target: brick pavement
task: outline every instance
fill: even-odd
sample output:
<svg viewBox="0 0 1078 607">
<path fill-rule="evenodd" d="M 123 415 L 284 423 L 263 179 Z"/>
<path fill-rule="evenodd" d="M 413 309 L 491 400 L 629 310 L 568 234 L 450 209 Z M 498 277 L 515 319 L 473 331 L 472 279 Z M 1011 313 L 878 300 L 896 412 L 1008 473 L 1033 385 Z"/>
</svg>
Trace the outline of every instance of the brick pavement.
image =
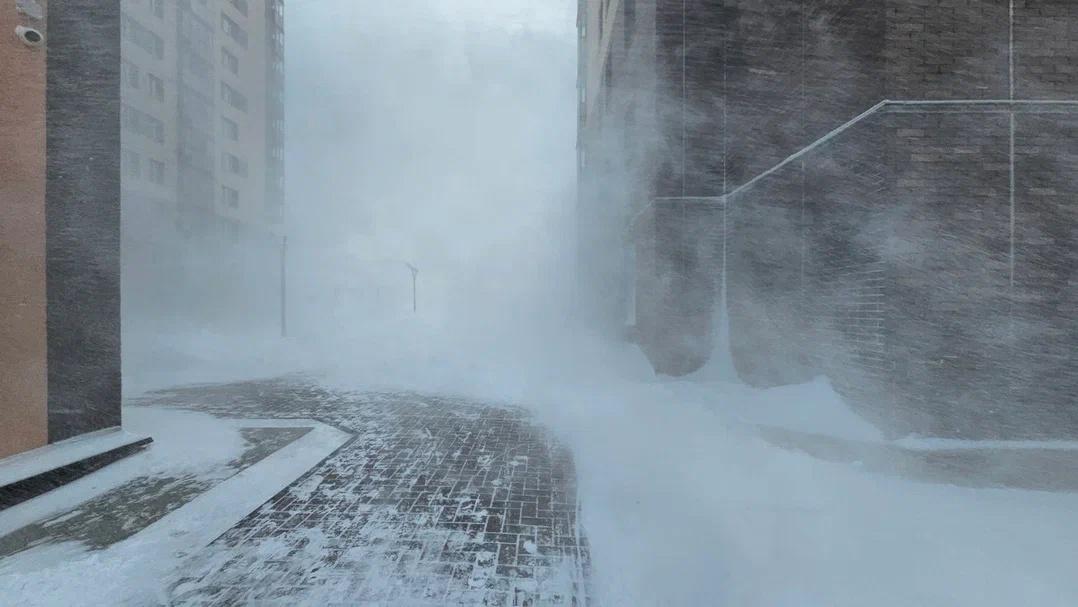
<svg viewBox="0 0 1078 607">
<path fill-rule="evenodd" d="M 578 524 L 572 455 L 518 409 L 449 398 L 400 393 L 351 393 L 326 390 L 302 379 L 292 379 L 190 388 L 151 395 L 142 404 L 180 406 L 232 417 L 316 418 L 354 433 L 356 437 L 308 474 L 227 532 L 194 558 L 170 592 L 174 605 L 282 604 L 343 605 L 585 605 L 590 552 Z"/>
</svg>

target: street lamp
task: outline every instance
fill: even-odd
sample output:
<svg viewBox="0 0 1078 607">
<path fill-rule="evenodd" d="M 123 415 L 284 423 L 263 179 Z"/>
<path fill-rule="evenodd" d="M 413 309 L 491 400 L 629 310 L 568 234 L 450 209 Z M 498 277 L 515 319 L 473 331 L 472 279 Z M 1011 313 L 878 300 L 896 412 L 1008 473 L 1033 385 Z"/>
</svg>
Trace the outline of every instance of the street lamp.
<svg viewBox="0 0 1078 607">
<path fill-rule="evenodd" d="M 282 236 L 280 255 L 279 281 L 280 289 L 279 300 L 280 318 L 280 333 L 282 338 L 287 338 L 287 256 L 288 240 L 287 235 Z"/>
<path fill-rule="evenodd" d="M 418 268 L 411 264 L 412 263 L 405 262 L 405 264 L 410 270 L 412 274 L 413 288 L 413 314 L 417 313 L 417 299 L 416 290 L 417 276 L 419 272 Z"/>
</svg>

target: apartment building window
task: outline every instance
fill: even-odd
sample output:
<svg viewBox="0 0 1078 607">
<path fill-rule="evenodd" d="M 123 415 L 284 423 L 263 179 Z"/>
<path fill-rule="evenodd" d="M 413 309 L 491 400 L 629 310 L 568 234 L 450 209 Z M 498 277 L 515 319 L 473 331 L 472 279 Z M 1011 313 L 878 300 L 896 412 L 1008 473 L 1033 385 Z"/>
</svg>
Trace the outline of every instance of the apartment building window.
<svg viewBox="0 0 1078 607">
<path fill-rule="evenodd" d="M 231 0 L 232 7 L 235 7 L 238 12 L 245 16 L 249 15 L 248 14 L 248 4 L 247 0 Z"/>
<path fill-rule="evenodd" d="M 164 83 L 162 79 L 154 75 L 147 73 L 147 81 L 148 93 L 150 97 L 157 101 L 164 101 Z"/>
<path fill-rule="evenodd" d="M 248 42 L 247 32 L 238 24 L 225 14 L 221 14 L 221 29 L 243 48 L 247 48 Z"/>
<path fill-rule="evenodd" d="M 234 121 L 226 117 L 222 117 L 222 127 L 226 138 L 232 141 L 239 141 L 239 125 Z"/>
<path fill-rule="evenodd" d="M 136 152 L 129 150 L 123 150 L 121 160 L 121 168 L 123 175 L 127 177 L 140 178 L 142 174 L 141 167 L 141 158 Z"/>
<path fill-rule="evenodd" d="M 152 183 L 159 185 L 164 185 L 165 181 L 165 167 L 164 163 L 155 159 L 150 159 L 149 164 L 149 178 Z"/>
<path fill-rule="evenodd" d="M 239 59 L 235 55 L 225 48 L 221 48 L 221 57 L 222 65 L 230 72 L 238 75 L 239 65 Z"/>
<path fill-rule="evenodd" d="M 124 85 L 132 89 L 140 89 L 140 84 L 141 76 L 139 67 L 124 58 L 121 63 L 121 75 Z"/>
<path fill-rule="evenodd" d="M 240 111 L 247 112 L 247 98 L 241 93 L 237 91 L 227 84 L 228 83 L 221 82 L 221 99 Z"/>
<path fill-rule="evenodd" d="M 161 37 L 150 30 L 128 15 L 123 13 L 121 23 L 121 34 L 122 38 L 129 40 L 158 59 L 163 59 L 164 55 L 164 43 Z"/>
<path fill-rule="evenodd" d="M 236 190 L 227 186 L 221 186 L 222 199 L 222 203 L 231 208 L 238 208 L 239 204 L 239 192 Z"/>
<path fill-rule="evenodd" d="M 164 126 L 163 122 L 154 117 L 147 114 L 125 104 L 121 108 L 121 121 L 124 129 L 143 136 L 159 143 L 164 142 Z"/>
<path fill-rule="evenodd" d="M 246 177 L 248 174 L 248 167 L 247 162 L 232 154 L 225 151 L 222 155 L 222 162 L 223 170 L 231 174 Z"/>
</svg>

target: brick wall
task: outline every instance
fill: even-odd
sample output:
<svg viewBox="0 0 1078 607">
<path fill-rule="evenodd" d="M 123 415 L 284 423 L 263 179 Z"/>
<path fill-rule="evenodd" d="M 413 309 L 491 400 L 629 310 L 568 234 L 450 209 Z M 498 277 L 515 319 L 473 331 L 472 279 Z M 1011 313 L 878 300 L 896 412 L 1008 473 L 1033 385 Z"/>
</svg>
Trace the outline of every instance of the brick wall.
<svg viewBox="0 0 1078 607">
<path fill-rule="evenodd" d="M 1015 93 L 1018 98 L 1037 99 L 1078 99 L 1078 3 L 1068 0 L 1015 0 L 1014 12 L 1015 70 Z"/>
<path fill-rule="evenodd" d="M 649 208 L 635 225 L 636 267 L 636 339 L 658 372 L 671 375 L 682 375 L 699 369 L 709 359 L 713 349 L 715 303 L 718 299 L 723 269 L 723 209 L 721 204 L 690 200 L 666 200 Z"/>
<path fill-rule="evenodd" d="M 853 407 L 891 432 L 954 436 L 1016 436 L 1033 430 L 1013 408 L 996 406 L 1008 391 L 1007 371 L 1012 363 L 1006 332 L 1009 325 L 1009 118 L 1008 114 L 884 113 L 871 118 L 728 200 L 730 220 L 727 273 L 732 354 L 741 378 L 754 385 L 767 386 L 795 383 L 823 373 Z"/>
<path fill-rule="evenodd" d="M 727 287 L 726 301 L 730 322 L 730 347 L 736 369 L 743 380 L 754 386 L 775 386 L 811 379 L 800 338 L 803 334 L 802 296 L 803 212 L 803 170 L 798 162 L 760 182 L 752 189 L 728 200 Z"/>
<path fill-rule="evenodd" d="M 657 0 L 654 29 L 656 49 L 655 61 L 657 82 L 656 86 L 657 140 L 659 144 L 654 152 L 658 173 L 652 187 L 652 195 L 658 197 L 685 196 L 686 176 L 686 108 L 684 94 L 685 81 L 684 76 L 686 22 L 685 18 L 689 0 Z"/>
<path fill-rule="evenodd" d="M 723 191 L 725 168 L 724 140 L 726 135 L 724 117 L 726 99 L 725 72 L 723 67 L 726 60 L 724 40 L 726 35 L 723 25 L 729 14 L 722 0 L 685 0 L 686 6 L 684 62 L 685 78 L 683 95 L 684 109 L 685 183 L 684 196 L 712 196 Z M 706 14 L 708 18 L 695 18 Z"/>
<path fill-rule="evenodd" d="M 883 81 L 879 76 L 882 58 L 883 6 L 851 0 L 661 0 L 656 3 L 655 33 L 658 88 L 656 99 L 658 142 L 654 158 L 658 173 L 651 192 L 656 197 L 719 196 L 770 167 L 803 146 L 876 103 L 883 96 Z M 738 214 L 743 230 L 768 232 L 766 213 Z M 677 322 L 675 309 L 658 307 L 643 311 L 638 307 L 638 319 L 654 313 L 656 322 Z M 784 304 L 776 300 L 767 305 L 769 324 L 783 323 L 790 314 L 777 308 Z M 763 359 L 745 366 L 759 370 L 762 378 L 773 373 Z M 743 251 L 737 263 L 756 264 L 752 251 Z M 642 281 L 651 285 L 667 284 L 662 277 Z M 656 271 L 655 267 L 639 265 L 638 272 Z M 695 230 L 703 238 L 713 237 L 710 232 Z"/>
<path fill-rule="evenodd" d="M 886 76 L 888 97 L 894 99 L 1006 99 L 1009 95 L 1009 0 L 886 0 Z"/>
<path fill-rule="evenodd" d="M 889 357 L 894 365 L 893 382 L 904 410 L 899 414 L 906 428 L 925 434 L 973 437 L 1005 432 L 1015 410 L 1006 404 L 1007 331 L 1009 326 L 1009 255 L 1010 243 L 1009 116 L 1005 114 L 888 114 L 889 167 L 893 182 L 885 194 L 894 210 L 887 216 L 892 227 L 884 252 L 889 274 L 886 293 Z"/>
<path fill-rule="evenodd" d="M 1078 336 L 1078 208 L 1074 203 L 1078 185 L 1078 117 L 1054 115 L 1018 115 L 1016 119 L 1016 166 L 1014 344 L 1009 370 L 1012 378 L 1011 402 L 1016 409 L 1032 412 L 1027 419 L 1038 433 L 1051 434 L 1061 428 L 1078 429 L 1078 408 L 1074 404 L 1074 395 L 1078 394 L 1078 365 L 1074 365 Z"/>
<path fill-rule="evenodd" d="M 727 75 L 728 129 L 727 158 L 728 184 L 742 184 L 805 144 L 803 105 L 804 62 L 802 1 L 798 0 L 761 1 L 757 0 L 737 0 L 729 3 L 730 9 Z"/>
<path fill-rule="evenodd" d="M 886 161 L 885 122 L 877 116 L 830 142 L 805 159 L 803 273 L 800 308 L 803 320 L 802 346 L 815 372 L 826 374 L 836 389 L 871 418 L 882 421 L 892 402 L 890 383 L 892 365 L 887 352 L 884 298 L 887 277 L 880 248 L 890 230 L 886 218 L 891 208 L 887 197 L 881 194 L 890 184 Z"/>
<path fill-rule="evenodd" d="M 51 4 L 48 16 L 47 101 L 47 184 L 46 188 L 48 311 L 48 367 L 49 439 L 55 441 L 120 424 L 120 112 L 120 3 L 91 0 L 70 0 Z"/>
<path fill-rule="evenodd" d="M 1078 391 L 1078 374 L 1070 370 L 1078 334 L 1074 267 L 1078 259 L 1070 201 L 1078 188 L 1077 119 L 1056 109 L 1015 108 L 1014 215 L 1011 208 L 1011 107 L 891 107 L 726 200 L 726 297 L 735 365 L 743 379 L 757 386 L 790 383 L 824 372 L 852 405 L 893 433 L 914 432 L 947 436 L 1029 438 L 1078 434 L 1078 418 L 1069 396 Z M 1011 0 L 730 0 L 708 3 L 678 0 L 665 33 L 660 32 L 659 62 L 669 95 L 658 95 L 665 146 L 658 163 L 668 169 L 658 193 L 716 196 L 722 172 L 727 193 L 882 100 L 997 100 L 1011 97 Z M 1078 99 L 1078 3 L 1062 0 L 1013 0 L 1014 92 L 1017 99 Z M 703 289 L 665 276 L 680 266 L 658 263 L 665 249 L 684 248 L 686 238 L 704 240 L 710 233 L 695 225 L 672 232 L 650 230 L 651 261 L 640 265 L 638 284 L 661 292 L 638 295 L 656 327 L 677 325 L 676 292 Z M 718 127 L 693 114 L 726 115 Z"/>
<path fill-rule="evenodd" d="M 877 0 L 809 0 L 805 5 L 804 23 L 805 33 L 804 88 L 805 104 L 805 144 L 815 140 L 876 104 L 885 97 L 884 82 L 879 76 L 883 69 L 885 22 L 881 2 Z"/>
<path fill-rule="evenodd" d="M 852 0 L 691 0 L 686 3 L 685 63 L 666 62 L 669 85 L 676 94 L 684 76 L 685 95 L 674 94 L 675 101 L 685 103 L 687 195 L 713 195 L 740 185 L 884 98 L 882 73 L 884 24 L 882 4 Z M 669 26 L 675 47 L 680 43 L 680 15 L 673 15 Z"/>
</svg>

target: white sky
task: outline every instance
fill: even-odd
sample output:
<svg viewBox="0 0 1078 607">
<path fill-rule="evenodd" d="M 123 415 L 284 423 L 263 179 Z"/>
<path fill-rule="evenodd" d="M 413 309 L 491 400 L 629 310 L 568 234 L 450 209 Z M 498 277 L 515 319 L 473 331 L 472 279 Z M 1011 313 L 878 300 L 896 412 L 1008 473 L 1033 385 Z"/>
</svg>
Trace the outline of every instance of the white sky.
<svg viewBox="0 0 1078 607">
<path fill-rule="evenodd" d="M 344 23 L 382 18 L 399 19 L 401 15 L 408 15 L 417 21 L 432 20 L 482 28 L 526 29 L 571 34 L 576 28 L 576 0 L 394 0 L 384 3 L 374 0 L 286 0 L 286 26 L 290 29 L 302 29 L 324 27 L 331 22 Z"/>
</svg>

